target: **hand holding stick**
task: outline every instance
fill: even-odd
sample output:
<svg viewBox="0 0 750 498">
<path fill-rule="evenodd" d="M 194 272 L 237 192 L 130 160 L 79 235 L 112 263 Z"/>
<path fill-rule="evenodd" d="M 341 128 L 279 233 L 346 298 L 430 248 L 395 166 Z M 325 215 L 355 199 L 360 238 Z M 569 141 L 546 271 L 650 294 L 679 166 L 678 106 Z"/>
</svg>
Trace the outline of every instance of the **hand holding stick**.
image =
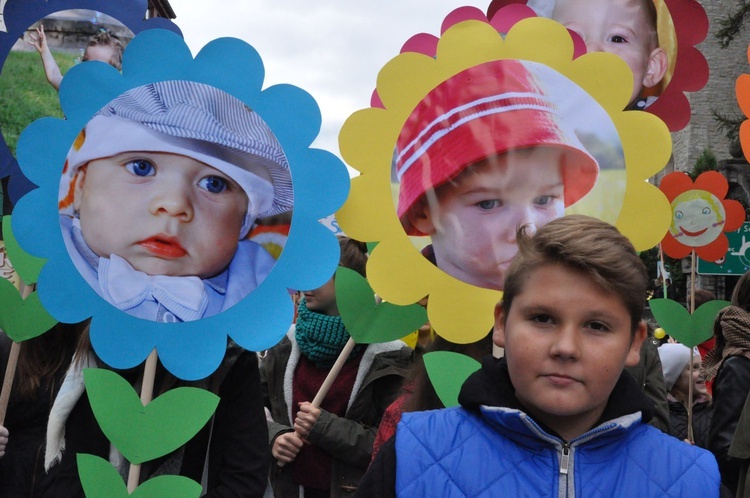
<svg viewBox="0 0 750 498">
<path fill-rule="evenodd" d="M 320 413 L 319 408 L 332 385 L 352 351 L 355 345 L 354 339 L 350 337 L 338 357 L 325 379 L 312 402 L 308 404 L 310 408 L 317 409 L 317 417 Z M 310 419 L 306 414 L 301 420 L 299 416 L 295 420 L 295 429 L 294 436 L 301 440 L 303 440 L 312 428 L 313 423 L 304 434 L 300 434 L 298 427 L 303 431 Z M 277 459 L 277 463 L 279 467 L 283 467 L 287 463 L 291 462 L 294 458 L 289 461 L 285 461 Z M 306 406 L 303 413 L 310 414 L 315 411 Z M 303 423 L 299 426 L 296 422 L 299 418 Z M 294 457 L 298 454 L 295 451 Z"/>
</svg>

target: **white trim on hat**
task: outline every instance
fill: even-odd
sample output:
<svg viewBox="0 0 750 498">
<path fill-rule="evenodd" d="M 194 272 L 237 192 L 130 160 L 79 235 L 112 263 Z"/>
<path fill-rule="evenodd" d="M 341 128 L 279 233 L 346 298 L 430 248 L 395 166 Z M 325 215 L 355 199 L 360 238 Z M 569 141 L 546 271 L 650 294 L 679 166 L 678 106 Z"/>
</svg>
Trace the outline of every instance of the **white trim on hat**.
<svg viewBox="0 0 750 498">
<path fill-rule="evenodd" d="M 481 98 L 452 109 L 448 112 L 441 115 L 427 125 L 423 129 L 397 156 L 397 163 L 408 155 L 408 157 L 397 171 L 399 181 L 412 165 L 436 143 L 442 138 L 457 128 L 471 121 L 490 115 L 519 110 L 555 111 L 555 105 L 545 96 L 536 92 L 508 92 L 500 94 Z M 532 104 L 528 102 L 519 103 L 486 109 L 466 116 L 450 124 L 450 118 L 457 114 L 485 104 L 499 103 L 504 100 L 516 101 L 518 99 L 532 99 L 541 104 Z M 410 152 L 422 138 L 432 133 L 417 150 Z M 446 123 L 446 127 L 438 128 Z"/>
</svg>

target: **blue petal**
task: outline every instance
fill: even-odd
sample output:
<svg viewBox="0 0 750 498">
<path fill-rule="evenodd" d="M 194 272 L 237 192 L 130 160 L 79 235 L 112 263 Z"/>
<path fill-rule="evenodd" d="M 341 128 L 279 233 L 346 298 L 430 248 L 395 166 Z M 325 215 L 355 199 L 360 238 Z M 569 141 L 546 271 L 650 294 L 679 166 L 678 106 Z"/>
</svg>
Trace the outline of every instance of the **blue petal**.
<svg viewBox="0 0 750 498">
<path fill-rule="evenodd" d="M 228 336 L 247 349 L 260 350 L 270 348 L 283 337 L 293 318 L 293 305 L 287 289 L 312 289 L 321 286 L 333 275 L 339 259 L 339 247 L 334 234 L 317 221 L 338 210 L 348 195 L 349 179 L 345 165 L 330 152 L 309 148 L 320 130 L 320 111 L 315 101 L 307 92 L 289 85 L 278 85 L 262 91 L 264 72 L 262 59 L 253 48 L 240 40 L 224 38 L 208 44 L 194 61 L 182 39 L 169 31 L 148 30 L 132 39 L 125 53 L 122 75 L 102 64 L 82 64 L 66 75 L 60 95 L 68 120 L 43 120 L 30 127 L 19 143 L 22 170 L 41 185 L 24 197 L 14 211 L 14 224 L 19 242 L 29 253 L 49 258 L 39 277 L 39 293 L 45 308 L 61 322 L 75 322 L 92 315 L 91 334 L 92 345 L 101 359 L 115 368 L 131 368 L 141 363 L 155 347 L 165 367 L 179 378 L 193 380 L 208 377 L 219 365 L 224 355 Z M 163 324 L 133 317 L 106 303 L 80 276 L 71 261 L 62 239 L 57 206 L 58 185 L 62 166 L 72 142 L 94 113 L 116 96 L 132 88 L 155 81 L 182 79 L 211 84 L 242 100 L 265 120 L 281 143 L 290 165 L 295 197 L 294 214 L 289 237 L 281 256 L 271 272 L 257 289 L 233 307 L 217 315 L 194 322 Z"/>
</svg>

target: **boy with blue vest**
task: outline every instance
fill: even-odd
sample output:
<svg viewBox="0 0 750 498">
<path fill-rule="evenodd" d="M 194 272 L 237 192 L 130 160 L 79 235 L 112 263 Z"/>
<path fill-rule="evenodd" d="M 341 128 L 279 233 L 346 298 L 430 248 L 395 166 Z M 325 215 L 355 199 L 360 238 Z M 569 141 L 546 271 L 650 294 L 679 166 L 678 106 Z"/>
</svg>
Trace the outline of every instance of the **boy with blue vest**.
<svg viewBox="0 0 750 498">
<path fill-rule="evenodd" d="M 481 368 L 464 383 L 459 397 L 460 407 L 404 415 L 394 438 L 383 446 L 360 485 L 357 496 L 398 497 L 603 496 L 718 497 L 719 476 L 715 459 L 709 452 L 673 438 L 647 424 L 653 413 L 652 405 L 624 367 L 636 364 L 647 329 L 641 318 L 646 293 L 647 273 L 631 243 L 610 224 L 585 216 L 571 215 L 550 222 L 532 237 L 518 230 L 519 252 L 507 271 L 503 300 L 496 306 L 493 341 L 505 350 L 505 358 L 486 357 Z"/>
</svg>

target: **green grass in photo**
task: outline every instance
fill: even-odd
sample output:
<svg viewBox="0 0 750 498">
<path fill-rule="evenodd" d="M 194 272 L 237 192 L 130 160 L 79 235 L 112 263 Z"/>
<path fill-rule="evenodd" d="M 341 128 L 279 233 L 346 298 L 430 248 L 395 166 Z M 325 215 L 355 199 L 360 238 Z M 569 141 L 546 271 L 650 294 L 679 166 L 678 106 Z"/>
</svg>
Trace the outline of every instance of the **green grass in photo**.
<svg viewBox="0 0 750 498">
<path fill-rule="evenodd" d="M 5 140 L 14 156 L 19 135 L 33 121 L 45 116 L 63 117 L 57 93 L 47 81 L 44 72 L 40 56 L 36 51 L 30 52 L 13 51 L 9 54 L 0 74 L 0 103 L 0 129 Z M 52 52 L 63 75 L 74 65 L 77 54 L 62 52 Z"/>
</svg>

